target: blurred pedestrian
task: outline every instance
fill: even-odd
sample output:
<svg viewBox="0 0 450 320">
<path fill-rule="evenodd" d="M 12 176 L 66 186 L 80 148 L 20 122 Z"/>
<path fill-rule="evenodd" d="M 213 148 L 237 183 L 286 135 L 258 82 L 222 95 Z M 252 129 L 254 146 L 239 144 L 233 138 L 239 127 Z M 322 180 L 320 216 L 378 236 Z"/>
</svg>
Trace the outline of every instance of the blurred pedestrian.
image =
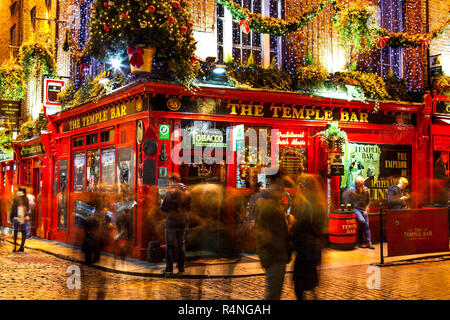
<svg viewBox="0 0 450 320">
<path fill-rule="evenodd" d="M 186 233 L 189 221 L 188 214 L 190 210 L 191 202 L 191 196 L 185 185 L 181 183 L 180 177 L 176 172 L 169 175 L 169 188 L 162 201 L 161 206 L 161 210 L 165 216 L 165 230 L 166 252 L 166 267 L 164 271 L 165 274 L 169 274 L 173 272 L 173 264 L 175 253 L 175 242 L 177 247 L 177 266 L 180 273 L 184 272 L 185 264 L 185 245 Z"/>
<path fill-rule="evenodd" d="M 355 217 L 358 223 L 359 246 L 363 248 L 363 232 L 365 235 L 367 244 L 364 248 L 374 249 L 371 239 L 371 234 L 369 224 L 369 219 L 368 212 L 370 201 L 369 189 L 364 185 L 364 178 L 361 176 L 357 176 L 353 185 L 344 192 L 343 197 L 343 202 L 347 204 L 351 204 L 355 214 Z"/>
<path fill-rule="evenodd" d="M 93 214 L 86 217 L 84 221 L 84 228 L 85 230 L 84 241 L 82 245 L 82 249 L 85 255 L 85 263 L 88 265 L 98 262 L 100 259 L 100 225 L 98 220 L 94 214 Z"/>
<path fill-rule="evenodd" d="M 26 195 L 28 199 L 29 203 L 29 209 L 25 220 L 26 228 L 26 232 L 27 238 L 30 238 L 31 236 L 31 218 L 36 209 L 36 198 L 33 191 L 33 188 L 29 188 Z"/>
<path fill-rule="evenodd" d="M 409 196 L 405 190 L 408 185 L 408 181 L 405 177 L 401 177 L 397 185 L 392 186 L 388 188 L 388 196 L 387 194 L 388 205 L 389 209 L 407 209 L 408 207 L 407 201 L 409 198 Z"/>
<path fill-rule="evenodd" d="M 28 199 L 26 195 L 26 189 L 23 187 L 19 187 L 17 192 L 14 197 L 10 213 L 10 221 L 13 225 L 14 231 L 13 240 L 14 238 L 14 252 L 17 252 L 16 247 L 18 232 L 21 231 L 21 243 L 20 247 L 18 251 L 23 252 L 24 250 L 24 246 L 26 238 L 26 227 L 25 223 L 27 214 L 29 210 L 29 203 Z"/>
<path fill-rule="evenodd" d="M 278 300 L 281 298 L 282 288 L 285 276 L 286 266 L 290 259 L 290 251 L 288 231 L 288 227 L 281 201 L 282 195 L 285 190 L 284 180 L 284 176 L 282 172 L 278 171 L 278 173 L 272 176 L 270 186 L 262 191 L 261 197 L 256 201 L 256 224 L 257 228 L 256 249 L 262 266 L 265 270 L 266 276 L 266 289 L 265 298 L 268 300 Z"/>
<path fill-rule="evenodd" d="M 299 178 L 298 189 L 292 205 L 292 214 L 294 217 L 294 222 L 290 230 L 290 238 L 292 242 L 293 249 L 296 253 L 293 272 L 293 278 L 295 293 L 298 300 L 303 300 L 305 291 L 312 290 L 319 284 L 319 276 L 318 267 L 321 263 L 322 243 L 322 235 L 327 232 L 327 201 L 325 193 L 319 182 L 313 175 L 308 174 L 304 174 Z"/>
<path fill-rule="evenodd" d="M 262 183 L 258 182 L 255 186 L 253 192 L 250 197 L 249 199 L 248 206 L 248 210 L 247 217 L 248 221 L 254 224 L 256 220 L 255 205 L 261 194 Z"/>
</svg>

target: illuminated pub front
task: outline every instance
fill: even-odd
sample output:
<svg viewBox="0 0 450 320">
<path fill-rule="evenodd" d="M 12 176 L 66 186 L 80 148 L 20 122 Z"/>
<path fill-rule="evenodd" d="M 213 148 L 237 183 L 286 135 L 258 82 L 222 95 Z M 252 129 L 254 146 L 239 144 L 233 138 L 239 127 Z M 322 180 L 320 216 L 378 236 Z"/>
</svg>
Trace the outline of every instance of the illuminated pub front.
<svg viewBox="0 0 450 320">
<path fill-rule="evenodd" d="M 326 180 L 330 178 L 331 207 L 339 207 L 340 191 L 352 184 L 358 174 L 365 178 L 373 199 L 386 199 L 387 188 L 397 183 L 399 177 L 404 176 L 410 181 L 409 190 L 412 196 L 411 207 L 416 207 L 427 201 L 425 193 L 419 191 L 419 182 L 428 178 L 427 172 L 418 165 L 428 157 L 427 145 L 422 143 L 417 129 L 424 117 L 424 104 L 381 104 L 379 113 L 374 111 L 374 103 L 367 103 L 276 92 L 202 87 L 194 94 L 180 86 L 165 84 L 145 83 L 125 88 L 91 103 L 50 116 L 53 133 L 48 153 L 52 158 L 53 167 L 52 192 L 58 203 L 51 207 L 49 233 L 51 238 L 76 244 L 80 230 L 79 209 L 95 194 L 103 195 L 111 203 L 116 203 L 124 189 L 131 191 L 137 204 L 132 211 L 133 219 L 129 230 L 134 246 L 132 256 L 142 259 L 146 259 L 148 242 L 154 240 L 164 241 L 154 219 L 161 218 L 157 213 L 158 199 L 167 190 L 169 173 L 178 171 L 183 182 L 191 189 L 199 183 L 212 183 L 242 195 L 243 203 L 235 205 L 238 211 L 232 219 L 245 216 L 246 202 L 257 182 L 267 186 L 271 167 L 277 164 L 295 181 L 301 173 L 318 174 L 327 188 Z M 316 135 L 334 121 L 349 137 L 343 160 L 343 167 L 340 173 L 328 171 L 327 152 Z M 278 149 L 279 157 L 275 159 L 274 147 Z M 108 210 L 115 210 L 109 203 Z"/>
</svg>

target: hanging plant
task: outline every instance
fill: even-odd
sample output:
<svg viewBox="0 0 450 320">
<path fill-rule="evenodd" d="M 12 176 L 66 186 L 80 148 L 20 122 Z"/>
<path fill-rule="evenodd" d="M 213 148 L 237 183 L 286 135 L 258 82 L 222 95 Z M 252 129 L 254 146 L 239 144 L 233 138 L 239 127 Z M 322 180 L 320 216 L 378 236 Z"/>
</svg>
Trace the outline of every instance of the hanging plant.
<svg viewBox="0 0 450 320">
<path fill-rule="evenodd" d="M 41 42 L 27 42 L 22 44 L 19 50 L 18 63 L 22 66 L 24 75 L 24 81 L 27 82 L 31 73 L 33 69 L 41 72 L 51 77 L 55 75 L 56 71 L 56 62 L 54 58 L 53 50 L 46 44 Z"/>
<path fill-rule="evenodd" d="M 347 135 L 345 131 L 341 130 L 336 122 L 332 122 L 327 129 L 319 132 L 315 135 L 319 137 L 320 141 L 324 144 L 327 149 L 331 150 L 335 150 L 342 151 L 344 146 L 347 142 Z"/>
<path fill-rule="evenodd" d="M 337 5 L 338 10 L 336 14 L 333 18 L 333 21 L 341 37 L 341 42 L 342 46 L 351 48 L 357 51 L 362 52 L 369 51 L 374 46 L 375 30 L 373 14 L 368 9 L 368 5 L 360 0 L 359 1 L 345 5 Z"/>
</svg>

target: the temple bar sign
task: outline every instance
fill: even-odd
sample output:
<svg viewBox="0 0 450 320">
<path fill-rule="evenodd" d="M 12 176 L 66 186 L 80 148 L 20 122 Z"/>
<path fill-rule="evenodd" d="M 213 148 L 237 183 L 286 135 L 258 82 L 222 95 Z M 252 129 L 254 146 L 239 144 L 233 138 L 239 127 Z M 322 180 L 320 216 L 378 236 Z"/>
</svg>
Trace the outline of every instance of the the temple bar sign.
<svg viewBox="0 0 450 320">
<path fill-rule="evenodd" d="M 108 121 L 122 118 L 127 116 L 133 114 L 137 113 L 141 111 L 148 110 L 148 101 L 144 98 L 139 98 L 139 99 L 116 105 L 111 106 L 97 111 L 93 113 L 81 115 L 70 120 L 64 123 L 62 128 L 62 132 L 65 132 L 83 128 L 101 123 Z"/>
<path fill-rule="evenodd" d="M 267 117 L 285 119 L 317 120 L 322 120 L 327 121 L 338 120 L 342 122 L 358 122 L 367 123 L 369 116 L 367 112 L 360 112 L 340 111 L 339 115 L 337 115 L 331 110 L 324 110 L 317 108 L 308 108 L 292 106 L 272 106 L 268 109 L 262 105 L 228 104 L 228 109 L 229 115 L 249 116 L 258 117 Z"/>
</svg>

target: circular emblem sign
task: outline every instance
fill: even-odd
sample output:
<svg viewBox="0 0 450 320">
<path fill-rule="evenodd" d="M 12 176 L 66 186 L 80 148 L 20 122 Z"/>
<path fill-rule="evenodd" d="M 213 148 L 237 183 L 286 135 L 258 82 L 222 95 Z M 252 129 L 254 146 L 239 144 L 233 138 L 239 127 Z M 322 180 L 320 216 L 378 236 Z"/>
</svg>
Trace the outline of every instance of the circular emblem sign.
<svg viewBox="0 0 450 320">
<path fill-rule="evenodd" d="M 138 99 L 136 102 L 136 109 L 139 113 L 141 111 L 143 107 L 143 103 L 142 99 Z"/>
<path fill-rule="evenodd" d="M 172 98 L 167 101 L 167 105 L 168 109 L 172 111 L 176 111 L 180 109 L 181 107 L 181 102 L 177 99 Z"/>
</svg>

